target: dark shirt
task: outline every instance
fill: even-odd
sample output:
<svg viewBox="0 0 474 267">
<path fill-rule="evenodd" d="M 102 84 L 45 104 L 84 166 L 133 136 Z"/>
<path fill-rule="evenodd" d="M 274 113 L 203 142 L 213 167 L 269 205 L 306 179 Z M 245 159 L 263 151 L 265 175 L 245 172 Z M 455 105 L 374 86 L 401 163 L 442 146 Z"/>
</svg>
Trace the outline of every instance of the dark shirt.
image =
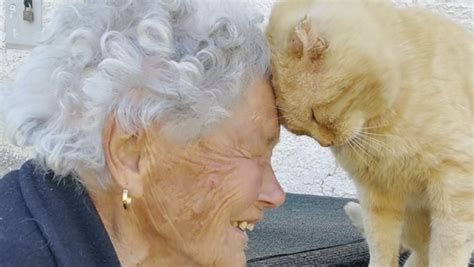
<svg viewBox="0 0 474 267">
<path fill-rule="evenodd" d="M 0 180 L 0 267 L 19 266 L 120 266 L 116 253 L 98 214 L 86 191 L 70 178 L 65 178 L 59 184 L 53 173 L 40 171 L 33 161 L 28 161 L 18 170 L 12 171 Z"/>
</svg>

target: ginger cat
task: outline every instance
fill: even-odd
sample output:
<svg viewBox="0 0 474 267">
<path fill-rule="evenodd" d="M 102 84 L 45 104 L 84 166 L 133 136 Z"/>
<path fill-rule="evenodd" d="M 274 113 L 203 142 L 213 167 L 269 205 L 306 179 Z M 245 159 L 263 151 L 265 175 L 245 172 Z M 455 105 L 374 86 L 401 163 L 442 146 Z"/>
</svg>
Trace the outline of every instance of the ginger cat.
<svg viewBox="0 0 474 267">
<path fill-rule="evenodd" d="M 405 266 L 466 267 L 473 249 L 474 237 L 474 174 L 473 49 L 474 39 L 467 31 L 442 17 L 417 8 L 396 9 L 389 1 L 361 1 L 281 0 L 274 6 L 267 31 L 267 35 L 272 53 L 273 83 L 282 123 L 292 132 L 311 136 L 323 146 L 330 146 L 337 160 L 352 177 L 357 187 L 362 210 L 364 233 L 370 249 L 370 266 L 398 266 L 399 249 L 402 244 L 413 252 Z"/>
</svg>

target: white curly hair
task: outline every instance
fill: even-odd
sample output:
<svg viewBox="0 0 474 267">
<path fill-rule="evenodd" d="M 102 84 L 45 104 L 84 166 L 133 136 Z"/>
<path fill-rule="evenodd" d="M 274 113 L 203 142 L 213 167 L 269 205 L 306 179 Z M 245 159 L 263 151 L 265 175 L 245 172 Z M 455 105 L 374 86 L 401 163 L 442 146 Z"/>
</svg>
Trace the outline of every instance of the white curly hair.
<svg viewBox="0 0 474 267">
<path fill-rule="evenodd" d="M 4 98 L 3 109 L 6 130 L 10 139 L 19 146 L 33 146 L 42 167 L 53 170 L 56 176 L 72 176 L 78 178 L 83 170 L 97 173 L 99 185 L 108 186 L 110 179 L 106 167 L 101 140 L 104 124 L 107 116 L 113 114 L 121 127 L 131 133 L 150 126 L 157 119 L 166 122 L 163 131 L 181 141 L 196 139 L 218 121 L 229 117 L 232 106 L 252 80 L 267 74 L 269 66 L 269 56 L 264 36 L 259 25 L 263 17 L 246 8 L 245 2 L 234 0 L 82 0 L 60 7 L 54 14 L 42 42 L 19 69 L 12 85 L 12 93 Z"/>
</svg>

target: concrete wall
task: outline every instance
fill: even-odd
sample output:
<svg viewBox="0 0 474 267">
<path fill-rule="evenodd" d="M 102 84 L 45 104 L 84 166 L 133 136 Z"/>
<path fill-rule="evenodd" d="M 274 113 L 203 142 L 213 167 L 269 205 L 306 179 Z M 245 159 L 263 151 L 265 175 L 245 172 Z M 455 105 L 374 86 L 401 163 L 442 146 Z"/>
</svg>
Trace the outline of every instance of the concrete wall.
<svg viewBox="0 0 474 267">
<path fill-rule="evenodd" d="M 273 161 L 276 174 L 286 191 L 290 192 L 323 195 L 355 197 L 355 190 L 352 183 L 346 174 L 335 162 L 329 150 L 320 148 L 313 140 L 305 137 L 297 137 L 283 130 L 280 144 L 275 148 Z M 396 4 L 401 6 L 408 5 L 419 5 L 446 15 L 461 24 L 472 32 L 474 31 L 473 16 L 474 1 L 470 0 L 395 0 Z M 4 43 L 4 7 L 0 4 L 0 90 L 8 90 L 1 84 L 11 80 L 16 66 L 28 55 L 28 51 L 6 50 Z M 3 136 L 2 127 L 0 123 L 0 175 L 22 162 L 28 155 L 28 151 L 18 149 L 8 144 Z M 273 0 L 247 0 L 268 16 Z M 55 0 L 44 0 L 44 12 L 47 18 L 50 9 L 61 1 Z"/>
</svg>

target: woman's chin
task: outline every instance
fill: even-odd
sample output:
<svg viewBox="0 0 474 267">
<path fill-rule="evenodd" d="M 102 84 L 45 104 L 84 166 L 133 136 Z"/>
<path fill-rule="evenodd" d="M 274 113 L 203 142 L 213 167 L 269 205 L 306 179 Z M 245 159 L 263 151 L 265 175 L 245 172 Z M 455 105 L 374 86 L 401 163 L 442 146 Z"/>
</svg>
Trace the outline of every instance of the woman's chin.
<svg viewBox="0 0 474 267">
<path fill-rule="evenodd" d="M 246 259 L 245 250 L 247 246 L 248 238 L 246 231 L 241 230 L 240 228 L 230 226 L 228 233 L 228 243 L 222 247 L 226 252 L 222 251 L 219 263 L 215 266 L 246 266 Z"/>
<path fill-rule="evenodd" d="M 219 259 L 209 264 L 208 265 L 208 266 L 227 267 L 227 266 L 232 267 L 245 267 L 246 265 L 246 256 L 244 250 L 239 250 L 241 251 L 231 253 L 231 251 L 227 251 L 221 255 Z"/>
<path fill-rule="evenodd" d="M 237 237 L 237 241 L 240 245 L 241 242 L 243 248 L 245 249 L 246 246 L 248 241 L 248 236 L 246 231 L 241 229 L 237 227 L 231 227 L 231 230 L 236 237 Z"/>
<path fill-rule="evenodd" d="M 228 256 L 224 258 L 223 257 L 221 262 L 217 264 L 215 264 L 215 266 L 219 266 L 226 267 L 226 266 L 233 267 L 245 267 L 246 265 L 246 256 L 244 252 L 245 251 L 239 251 L 239 252 L 232 255 L 228 255 Z"/>
</svg>

